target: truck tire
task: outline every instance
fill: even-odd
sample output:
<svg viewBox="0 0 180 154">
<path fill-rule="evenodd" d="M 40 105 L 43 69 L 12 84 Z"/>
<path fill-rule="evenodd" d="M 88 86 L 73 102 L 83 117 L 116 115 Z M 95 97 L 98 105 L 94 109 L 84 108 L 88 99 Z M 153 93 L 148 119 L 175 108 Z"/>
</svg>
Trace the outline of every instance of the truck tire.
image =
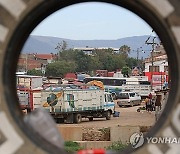
<svg viewBox="0 0 180 154">
<path fill-rule="evenodd" d="M 74 123 L 78 123 L 77 124 L 82 122 L 82 118 L 81 114 L 74 114 Z"/>
<path fill-rule="evenodd" d="M 93 117 L 91 117 L 90 116 L 89 121 L 93 121 Z"/>
<path fill-rule="evenodd" d="M 64 123 L 65 119 L 63 118 L 57 118 L 57 123 L 60 123 L 58 124 L 63 123 Z"/>
<path fill-rule="evenodd" d="M 111 118 L 111 111 L 107 110 L 109 111 L 106 111 L 105 118 L 106 116 L 106 120 L 110 120 Z"/>
</svg>

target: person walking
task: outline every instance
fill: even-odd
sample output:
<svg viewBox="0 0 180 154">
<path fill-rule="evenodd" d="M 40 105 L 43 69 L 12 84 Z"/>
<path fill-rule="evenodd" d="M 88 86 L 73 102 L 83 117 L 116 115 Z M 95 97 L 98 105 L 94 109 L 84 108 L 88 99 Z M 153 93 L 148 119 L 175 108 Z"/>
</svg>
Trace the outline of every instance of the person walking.
<svg viewBox="0 0 180 154">
<path fill-rule="evenodd" d="M 150 92 L 149 97 L 149 99 L 153 100 L 152 99 L 152 94 Z"/>
<path fill-rule="evenodd" d="M 148 97 L 149 97 L 149 110 L 152 111 L 153 109 L 152 103 L 153 105 L 152 101 L 152 97 L 153 97 L 151 93 L 150 93 Z"/>
<path fill-rule="evenodd" d="M 149 104 L 150 100 L 148 96 L 145 100 L 146 110 L 147 111 L 149 111 Z"/>
</svg>

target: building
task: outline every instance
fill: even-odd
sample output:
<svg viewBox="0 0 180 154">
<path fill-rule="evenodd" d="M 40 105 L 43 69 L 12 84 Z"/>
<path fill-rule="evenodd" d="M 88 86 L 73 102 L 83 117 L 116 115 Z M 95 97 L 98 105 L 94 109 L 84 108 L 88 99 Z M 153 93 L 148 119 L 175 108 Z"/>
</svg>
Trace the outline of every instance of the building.
<svg viewBox="0 0 180 154">
<path fill-rule="evenodd" d="M 37 70 L 41 70 L 45 75 L 45 71 L 47 64 L 51 63 L 55 61 L 56 58 L 57 60 L 57 55 L 55 54 L 42 54 L 32 53 L 30 54 L 21 54 L 19 58 L 18 65 L 18 69 L 17 71 L 21 72 L 25 71 L 26 72 L 29 70 L 35 69 Z"/>
<path fill-rule="evenodd" d="M 158 46 L 154 52 L 152 53 L 151 51 L 151 55 L 153 54 L 153 58 L 151 57 L 145 59 L 145 70 L 144 72 L 146 77 L 147 75 L 148 79 L 151 83 L 153 87 L 153 89 L 158 90 L 162 89 L 166 83 L 167 83 L 169 79 L 168 78 L 168 59 L 164 49 L 162 46 Z"/>
<path fill-rule="evenodd" d="M 93 55 L 93 50 L 96 48 L 91 48 L 88 47 L 84 48 L 74 48 L 74 50 L 78 50 L 82 51 L 87 55 Z"/>
<path fill-rule="evenodd" d="M 96 50 L 105 50 L 112 49 L 114 53 L 119 53 L 119 48 L 105 47 L 91 48 L 87 46 L 85 48 L 81 48 L 81 47 L 78 48 L 74 48 L 74 50 L 78 50 L 82 51 L 87 55 L 93 55 L 93 51 Z"/>
<path fill-rule="evenodd" d="M 23 58 L 19 58 L 17 69 L 18 72 L 27 72 L 29 70 L 36 69 L 37 70 L 41 70 L 41 67 L 42 63 L 38 61 L 33 59 Z"/>
<path fill-rule="evenodd" d="M 140 75 L 140 71 L 138 67 L 134 67 L 132 70 L 132 76 L 139 76 Z"/>
<path fill-rule="evenodd" d="M 52 63 L 57 57 L 57 55 L 53 54 L 34 54 L 35 61 L 36 60 L 43 62 L 41 63 L 47 63 L 45 64 Z"/>
<path fill-rule="evenodd" d="M 38 76 L 26 75 L 16 75 L 16 81 L 17 89 L 25 88 L 30 89 L 42 88 L 43 83 L 42 78 L 42 76 Z"/>
<path fill-rule="evenodd" d="M 102 50 L 106 50 L 110 49 L 115 53 L 119 53 L 119 48 L 107 47 L 99 47 L 95 49 Z"/>
</svg>

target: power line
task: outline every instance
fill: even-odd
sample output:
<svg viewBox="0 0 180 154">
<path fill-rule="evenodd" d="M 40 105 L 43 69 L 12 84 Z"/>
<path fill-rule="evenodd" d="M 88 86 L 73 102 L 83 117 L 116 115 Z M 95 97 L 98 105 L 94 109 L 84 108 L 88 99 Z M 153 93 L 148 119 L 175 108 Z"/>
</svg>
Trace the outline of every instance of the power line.
<svg viewBox="0 0 180 154">
<path fill-rule="evenodd" d="M 147 43 L 146 42 L 148 42 L 152 36 L 152 35 L 154 32 L 153 28 L 152 30 L 146 41 L 145 40 L 145 44 L 144 43 L 139 47 L 141 48 L 143 53 L 145 53 L 147 51 L 152 51 L 150 50 L 143 50 L 143 46 Z"/>
</svg>

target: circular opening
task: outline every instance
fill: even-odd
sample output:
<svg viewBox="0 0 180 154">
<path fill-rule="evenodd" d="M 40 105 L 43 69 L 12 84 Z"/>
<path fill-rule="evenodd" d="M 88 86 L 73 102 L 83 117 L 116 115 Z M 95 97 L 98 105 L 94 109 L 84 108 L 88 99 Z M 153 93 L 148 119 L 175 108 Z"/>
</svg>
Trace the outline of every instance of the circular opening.
<svg viewBox="0 0 180 154">
<path fill-rule="evenodd" d="M 64 4 L 58 3 L 58 6 L 56 1 L 54 4 L 53 2 L 48 4 L 49 3 L 44 2 L 36 11 L 36 9 L 32 12 L 31 16 L 28 16 L 25 20 L 24 18 L 24 22 L 20 24 L 11 40 L 9 47 L 13 48 L 7 51 L 6 60 L 4 66 L 11 68 L 12 72 L 8 70 L 4 69 L 4 84 L 11 90 L 6 90 L 7 102 L 8 103 L 10 108 L 9 108 L 13 116 L 15 114 L 14 118 L 15 120 L 19 125 L 22 130 L 25 130 L 27 128 L 24 125 L 20 116 L 20 112 L 18 113 L 18 117 L 16 112 L 16 115 L 14 109 L 18 110 L 19 105 L 15 104 L 11 104 L 12 100 L 16 99 L 17 101 L 17 97 L 15 91 L 15 80 L 12 76 L 14 75 L 16 70 L 16 66 L 18 59 L 19 53 L 15 52 L 12 52 L 12 49 L 14 50 L 20 51 L 25 40 L 34 27 L 43 19 L 48 15 L 56 10 L 65 6 Z M 176 55 L 170 55 L 169 49 L 174 50 L 175 50 L 168 29 L 157 19 L 153 13 L 151 15 L 146 13 L 147 10 L 141 8 L 137 5 L 127 2 L 123 2 L 119 4 L 116 5 L 120 5 L 138 14 L 139 15 L 149 23 L 154 29 L 160 37 L 162 41 L 164 44 L 169 59 L 171 69 L 171 72 L 175 69 L 171 67 L 171 66 L 177 63 L 176 59 Z M 167 110 L 170 110 L 172 107 L 172 103 L 170 104 L 168 103 L 158 123 L 152 130 L 148 135 L 150 136 L 157 132 L 157 129 L 161 127 L 163 122 L 167 117 Z M 50 151 L 49 146 L 53 146 L 49 144 L 48 145 L 45 149 L 44 145 L 47 145 L 45 140 L 41 146 L 38 142 L 38 140 L 40 141 L 43 139 L 40 137 L 35 139 L 33 135 L 30 135 L 36 133 L 29 129 L 29 132 L 26 132 L 27 136 L 32 139 L 35 143 L 48 151 Z M 178 74 L 173 74 L 172 77 L 172 87 L 171 91 L 174 91 L 170 97 L 169 100 L 176 96 L 175 90 L 177 89 L 177 85 L 175 84 L 178 80 Z M 11 82 L 5 77 L 10 76 L 11 76 Z M 26 25 L 31 25 L 30 29 L 26 29 Z M 14 61 L 9 61 L 12 57 L 17 59 Z M 44 12 L 45 7 L 49 11 L 45 12 Z M 59 149 L 54 147 L 54 152 Z M 17 40 L 21 40 L 18 45 Z M 10 99 L 9 94 L 13 95 Z M 39 14 L 37 17 L 37 13 Z M 21 34 L 19 33 L 21 30 Z M 169 42 L 168 44 L 165 42 Z M 168 35 L 163 35 L 166 34 Z"/>
</svg>

